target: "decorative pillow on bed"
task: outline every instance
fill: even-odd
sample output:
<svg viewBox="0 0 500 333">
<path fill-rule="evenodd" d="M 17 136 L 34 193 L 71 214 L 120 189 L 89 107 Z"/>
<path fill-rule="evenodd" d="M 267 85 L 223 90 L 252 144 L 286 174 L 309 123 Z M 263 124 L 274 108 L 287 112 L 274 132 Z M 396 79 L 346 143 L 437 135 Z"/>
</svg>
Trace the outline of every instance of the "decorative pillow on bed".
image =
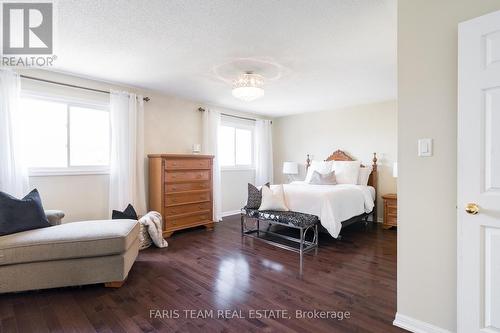
<svg viewBox="0 0 500 333">
<path fill-rule="evenodd" d="M 247 203 L 246 207 L 249 209 L 259 209 L 260 205 L 261 205 L 262 195 L 262 187 L 260 190 L 252 184 L 248 183 L 248 196 Z M 269 187 L 271 183 L 267 182 L 264 186 Z"/>
<path fill-rule="evenodd" d="M 308 184 L 321 185 L 333 185 L 337 184 L 335 173 L 335 171 L 325 174 L 319 173 L 318 171 L 314 171 L 311 180 Z"/>
<path fill-rule="evenodd" d="M 272 188 L 265 186 L 262 187 L 262 201 L 259 210 L 287 211 L 289 210 L 285 202 L 284 195 L 283 185 L 277 185 Z"/>
<path fill-rule="evenodd" d="M 372 167 L 371 166 L 369 167 L 361 167 L 359 171 L 358 181 L 357 184 L 367 186 L 368 184 L 369 177 L 372 171 Z"/>
<path fill-rule="evenodd" d="M 310 167 L 308 168 L 307 173 L 305 180 L 306 183 L 310 183 L 311 179 L 313 175 L 314 171 L 316 171 L 322 174 L 327 174 L 333 171 L 333 165 L 334 161 L 321 161 L 313 160 L 311 163 Z"/>
<path fill-rule="evenodd" d="M 360 161 L 334 161 L 333 170 L 335 170 L 336 178 L 338 184 L 354 184 L 354 185 L 358 183 L 358 179 L 360 167 Z"/>
</svg>

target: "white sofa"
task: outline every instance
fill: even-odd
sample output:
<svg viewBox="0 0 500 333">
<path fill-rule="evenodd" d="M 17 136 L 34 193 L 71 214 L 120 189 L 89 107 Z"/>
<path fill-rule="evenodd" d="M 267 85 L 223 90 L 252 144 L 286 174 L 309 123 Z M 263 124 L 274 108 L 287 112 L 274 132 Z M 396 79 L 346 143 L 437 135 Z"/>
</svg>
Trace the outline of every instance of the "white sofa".
<svg viewBox="0 0 500 333">
<path fill-rule="evenodd" d="M 120 287 L 125 280 L 138 254 L 139 246 L 139 223 L 134 220 L 107 220 L 87 221 L 61 224 L 64 213 L 57 211 L 46 211 L 48 219 L 53 226 L 44 228 L 21 232 L 0 237 L 0 293 L 90 284 L 104 283 L 109 287 Z"/>
</svg>

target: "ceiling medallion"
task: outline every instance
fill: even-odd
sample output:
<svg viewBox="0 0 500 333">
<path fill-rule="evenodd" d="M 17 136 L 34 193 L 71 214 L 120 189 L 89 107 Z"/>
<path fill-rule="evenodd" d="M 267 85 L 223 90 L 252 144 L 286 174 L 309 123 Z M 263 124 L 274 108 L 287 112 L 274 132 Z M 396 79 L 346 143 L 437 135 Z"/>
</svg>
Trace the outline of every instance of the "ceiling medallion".
<svg viewBox="0 0 500 333">
<path fill-rule="evenodd" d="M 250 102 L 264 96 L 264 89 L 262 88 L 264 84 L 264 77 L 258 74 L 255 74 L 251 72 L 247 72 L 240 75 L 237 79 L 233 81 L 232 95 L 237 98 L 246 102 Z"/>
</svg>

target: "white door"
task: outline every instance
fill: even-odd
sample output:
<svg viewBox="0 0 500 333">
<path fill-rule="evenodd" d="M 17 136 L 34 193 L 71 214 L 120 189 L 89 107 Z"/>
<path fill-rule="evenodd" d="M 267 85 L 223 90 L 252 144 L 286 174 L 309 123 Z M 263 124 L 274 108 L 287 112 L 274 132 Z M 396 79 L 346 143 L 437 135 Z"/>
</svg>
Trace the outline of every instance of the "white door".
<svg viewBox="0 0 500 333">
<path fill-rule="evenodd" d="M 458 152 L 458 278 L 457 282 L 458 294 L 458 332 L 466 333 L 487 332 L 500 332 L 500 11 L 459 24 L 459 29 Z"/>
</svg>

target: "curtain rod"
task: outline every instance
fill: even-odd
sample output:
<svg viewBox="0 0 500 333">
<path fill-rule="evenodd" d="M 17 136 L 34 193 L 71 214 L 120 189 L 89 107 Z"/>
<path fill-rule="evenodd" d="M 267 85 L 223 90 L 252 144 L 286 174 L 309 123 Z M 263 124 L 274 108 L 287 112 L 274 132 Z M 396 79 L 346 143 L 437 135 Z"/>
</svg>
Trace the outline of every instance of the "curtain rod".
<svg viewBox="0 0 500 333">
<path fill-rule="evenodd" d="M 25 75 L 20 75 L 21 78 L 37 81 L 53 84 L 79 89 L 96 92 L 110 94 L 110 92 L 109 91 L 97 89 L 86 87 L 70 84 L 55 81 L 44 79 L 34 77 Z M 144 102 L 149 102 L 150 98 L 146 96 L 147 97 L 143 97 Z"/>
<path fill-rule="evenodd" d="M 224 113 L 222 113 L 220 114 L 226 116 L 240 119 L 245 120 L 251 121 L 255 122 L 257 120 L 253 118 L 249 118 L 235 115 Z M 205 109 L 199 106 L 198 111 L 203 112 L 205 111 Z M 272 120 L 271 123 L 272 125 Z"/>
<path fill-rule="evenodd" d="M 245 120 L 251 121 L 255 122 L 256 120 L 256 119 L 244 117 L 234 115 L 223 113 L 221 113 L 221 115 L 234 118 Z"/>
</svg>

